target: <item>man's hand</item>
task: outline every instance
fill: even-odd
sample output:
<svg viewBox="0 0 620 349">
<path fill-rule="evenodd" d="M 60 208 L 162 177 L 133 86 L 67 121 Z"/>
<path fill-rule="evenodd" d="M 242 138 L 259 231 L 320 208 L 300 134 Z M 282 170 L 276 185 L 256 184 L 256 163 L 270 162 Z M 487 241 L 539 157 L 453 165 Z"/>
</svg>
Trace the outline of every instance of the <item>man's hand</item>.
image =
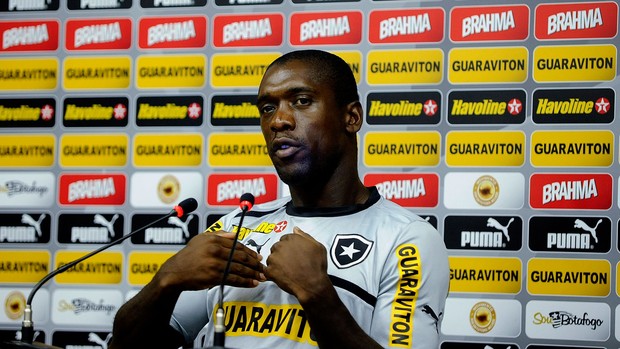
<svg viewBox="0 0 620 349">
<path fill-rule="evenodd" d="M 324 289 L 332 286 L 327 273 L 327 253 L 325 247 L 311 236 L 304 232 L 299 227 L 294 227 L 293 234 L 284 235 L 280 240 L 272 246 L 265 271 L 266 278 L 273 281 L 282 289 L 296 297 L 302 305 L 307 302 L 311 302 L 321 296 Z"/>
<path fill-rule="evenodd" d="M 196 236 L 181 250 L 165 262 L 157 275 L 162 285 L 167 285 L 184 290 L 196 290 L 205 289 L 221 284 L 224 270 L 234 241 L 235 233 L 222 231 L 215 233 L 203 233 Z M 264 281 L 263 266 L 260 261 L 263 257 L 240 243 L 237 243 L 230 267 L 230 273 L 227 278 L 227 284 L 240 287 L 256 287 L 260 281 Z"/>
</svg>

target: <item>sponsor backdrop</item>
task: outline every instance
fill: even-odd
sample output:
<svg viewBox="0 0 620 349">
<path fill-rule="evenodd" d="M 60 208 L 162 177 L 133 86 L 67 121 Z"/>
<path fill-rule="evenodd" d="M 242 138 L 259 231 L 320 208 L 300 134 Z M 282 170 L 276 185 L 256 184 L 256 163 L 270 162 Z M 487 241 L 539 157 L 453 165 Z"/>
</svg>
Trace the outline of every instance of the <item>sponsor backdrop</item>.
<svg viewBox="0 0 620 349">
<path fill-rule="evenodd" d="M 281 53 L 300 48 L 321 48 L 338 54 L 350 64 L 358 81 L 366 113 L 364 128 L 359 138 L 361 175 L 367 185 L 377 185 L 382 194 L 426 218 L 439 229 L 450 251 L 451 289 L 441 331 L 442 348 L 542 348 L 555 347 L 620 348 L 619 269 L 620 170 L 616 90 L 618 86 L 618 2 L 522 1 L 252 0 L 4 0 L 0 4 L 0 336 L 5 339 L 19 338 L 24 301 L 33 285 L 50 271 L 159 217 L 184 198 L 195 197 L 199 209 L 185 219 L 168 219 L 53 279 L 34 298 L 36 340 L 64 347 L 107 347 L 113 318 L 120 305 L 146 284 L 164 261 L 223 214 L 235 207 L 242 192 L 252 192 L 261 203 L 288 193 L 272 170 L 258 125 L 258 114 L 253 105 L 260 79 L 267 65 Z"/>
</svg>

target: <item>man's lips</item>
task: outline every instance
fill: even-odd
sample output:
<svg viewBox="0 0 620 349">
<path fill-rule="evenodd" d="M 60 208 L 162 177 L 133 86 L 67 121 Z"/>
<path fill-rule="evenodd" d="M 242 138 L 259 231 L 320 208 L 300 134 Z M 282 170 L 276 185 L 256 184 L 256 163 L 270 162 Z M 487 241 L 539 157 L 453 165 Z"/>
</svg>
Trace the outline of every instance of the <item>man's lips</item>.
<svg viewBox="0 0 620 349">
<path fill-rule="evenodd" d="M 289 138 L 278 138 L 272 142 L 272 154 L 279 158 L 286 158 L 291 156 L 295 154 L 301 148 L 301 143 Z"/>
</svg>

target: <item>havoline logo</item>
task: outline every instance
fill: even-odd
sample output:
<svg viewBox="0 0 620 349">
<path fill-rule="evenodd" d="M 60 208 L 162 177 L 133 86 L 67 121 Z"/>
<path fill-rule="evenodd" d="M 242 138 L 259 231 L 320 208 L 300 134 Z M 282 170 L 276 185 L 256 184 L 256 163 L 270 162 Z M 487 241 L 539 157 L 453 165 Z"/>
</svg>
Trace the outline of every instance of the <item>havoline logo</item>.
<svg viewBox="0 0 620 349">
<path fill-rule="evenodd" d="M 58 221 L 58 242 L 70 244 L 103 244 L 111 242 L 123 236 L 124 217 L 121 213 L 105 214 L 96 213 L 98 214 L 61 214 Z"/>
<path fill-rule="evenodd" d="M 175 216 L 170 217 L 166 220 L 157 223 L 150 226 L 146 229 L 137 233 L 130 238 L 133 244 L 147 245 L 155 244 L 162 245 L 185 245 L 190 239 L 198 234 L 199 222 L 199 218 L 196 214 L 191 214 L 180 218 Z M 132 217 L 131 224 L 131 231 L 136 230 L 161 218 L 161 215 L 153 214 L 137 214 Z"/>
<path fill-rule="evenodd" d="M 67 0 L 67 5 L 68 9 L 73 10 L 87 10 L 110 9 L 126 9 L 131 8 L 133 0 Z"/>
<path fill-rule="evenodd" d="M 55 11 L 59 9 L 60 0 L 32 0 L 28 1 L 20 0 L 7 0 L 0 2 L 0 12 L 27 11 Z"/>
<path fill-rule="evenodd" d="M 30 128 L 41 127 L 53 127 L 55 123 L 56 100 L 52 98 L 0 98 L 0 128 L 17 127 L 26 127 Z"/>
<path fill-rule="evenodd" d="M 447 216 L 444 221 L 444 240 L 447 248 L 452 249 L 485 250 L 506 250 L 515 251 L 520 250 L 522 246 L 523 224 L 522 219 L 517 216 Z"/>
<path fill-rule="evenodd" d="M 202 96 L 198 95 L 190 95 L 186 96 L 176 96 L 172 97 L 166 96 L 150 96 L 138 97 L 136 104 L 136 125 L 141 126 L 198 126 L 202 125 L 203 119 L 203 109 L 204 101 Z"/>
<path fill-rule="evenodd" d="M 611 247 L 611 220 L 607 217 L 589 217 L 551 216 L 547 217 L 535 216 L 529 220 L 529 248 L 534 251 L 577 252 L 585 252 L 606 253 L 610 251 Z"/>
<path fill-rule="evenodd" d="M 48 243 L 50 239 L 51 215 L 46 213 L 30 213 L 12 214 L 0 214 L 0 244 L 9 243 Z"/>
<path fill-rule="evenodd" d="M 580 123 L 587 124 L 610 123 L 614 121 L 615 107 L 615 91 L 610 88 L 582 88 L 580 89 L 538 89 L 534 91 L 532 105 L 532 118 L 535 123 L 545 124 L 546 123 Z"/>
<path fill-rule="evenodd" d="M 140 4 L 142 8 L 155 8 L 176 7 L 201 7 L 207 5 L 207 0 L 140 0 Z"/>
<path fill-rule="evenodd" d="M 367 98 L 366 109 L 367 110 L 366 121 L 370 124 L 395 124 L 399 125 L 428 124 L 438 124 L 441 119 L 441 110 L 442 108 L 440 92 L 435 91 L 417 92 L 406 92 L 383 92 L 369 93 Z"/>
<path fill-rule="evenodd" d="M 525 114 L 526 92 L 523 90 L 459 90 L 451 91 L 448 96 L 448 121 L 452 124 L 522 124 L 525 120 Z"/>
<path fill-rule="evenodd" d="M 214 95 L 211 100 L 211 116 L 210 121 L 213 126 L 260 126 L 260 117 L 258 109 L 256 106 L 256 95 L 248 94 L 250 95 Z"/>
<path fill-rule="evenodd" d="M 112 332 L 83 332 L 55 331 L 52 336 L 52 344 L 61 348 L 82 349 L 103 348 L 107 348 L 112 336 Z"/>
<path fill-rule="evenodd" d="M 117 97 L 92 97 L 87 98 L 79 97 L 74 97 L 66 98 L 63 103 L 63 125 L 66 127 L 125 127 L 128 123 L 129 98 L 125 97 L 119 96 Z"/>
</svg>

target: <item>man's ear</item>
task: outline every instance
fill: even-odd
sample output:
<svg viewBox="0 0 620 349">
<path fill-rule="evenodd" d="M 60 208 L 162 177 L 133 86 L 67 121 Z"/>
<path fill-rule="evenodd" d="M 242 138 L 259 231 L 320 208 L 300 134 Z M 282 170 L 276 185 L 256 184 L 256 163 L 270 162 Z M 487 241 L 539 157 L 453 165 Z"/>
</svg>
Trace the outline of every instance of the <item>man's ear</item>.
<svg viewBox="0 0 620 349">
<path fill-rule="evenodd" d="M 360 130 L 363 123 L 363 109 L 361 104 L 358 100 L 350 103 L 346 106 L 346 115 L 345 122 L 346 130 L 350 133 L 355 134 Z"/>
</svg>

